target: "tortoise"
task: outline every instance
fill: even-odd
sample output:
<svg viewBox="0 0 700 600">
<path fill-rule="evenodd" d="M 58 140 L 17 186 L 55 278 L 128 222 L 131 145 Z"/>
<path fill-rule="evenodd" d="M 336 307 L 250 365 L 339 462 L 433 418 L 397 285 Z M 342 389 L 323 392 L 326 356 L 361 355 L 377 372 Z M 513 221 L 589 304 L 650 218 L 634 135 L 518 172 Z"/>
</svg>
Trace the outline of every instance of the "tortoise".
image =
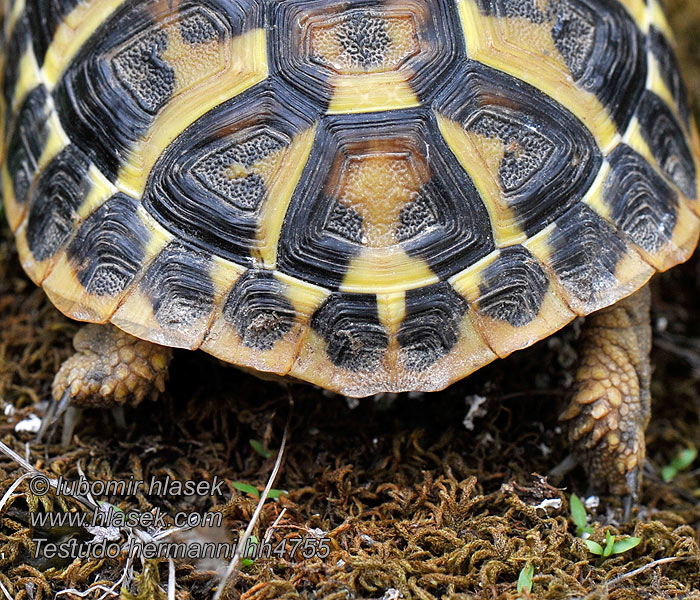
<svg viewBox="0 0 700 600">
<path fill-rule="evenodd" d="M 602 490 L 629 497 L 637 493 L 645 450 L 644 431 L 650 417 L 650 336 L 648 279 L 689 258 L 700 236 L 698 181 L 699 140 L 673 49 L 672 33 L 659 0 L 15 0 L 5 4 L 2 92 L 2 182 L 5 210 L 25 272 L 66 316 L 88 323 L 73 340 L 77 353 L 62 365 L 53 383 L 53 397 L 80 406 L 121 406 L 163 389 L 172 347 L 200 349 L 241 368 L 303 380 L 355 398 L 389 391 L 437 391 L 488 363 L 553 334 L 575 318 L 586 315 L 575 392 L 563 417 L 576 455 Z"/>
</svg>

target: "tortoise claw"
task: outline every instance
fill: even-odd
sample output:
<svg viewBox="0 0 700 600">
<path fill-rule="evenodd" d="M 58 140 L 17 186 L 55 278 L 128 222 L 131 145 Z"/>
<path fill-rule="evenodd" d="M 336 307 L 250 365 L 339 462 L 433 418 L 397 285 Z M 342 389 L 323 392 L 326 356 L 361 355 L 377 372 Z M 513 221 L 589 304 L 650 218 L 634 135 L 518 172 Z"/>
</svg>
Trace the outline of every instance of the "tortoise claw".
<svg viewBox="0 0 700 600">
<path fill-rule="evenodd" d="M 623 519 L 626 523 L 630 518 L 632 508 L 638 504 L 639 498 L 639 491 L 641 482 L 640 471 L 640 467 L 635 467 L 626 474 L 625 479 L 630 492 L 622 497 L 623 514 Z"/>
<path fill-rule="evenodd" d="M 42 420 L 40 428 L 33 443 L 40 443 L 44 440 L 44 436 L 50 431 L 48 437 L 49 441 L 53 436 L 57 422 L 61 416 L 68 408 L 71 399 L 70 390 L 66 389 L 58 401 L 52 398 L 49 402 L 49 406 Z"/>
</svg>

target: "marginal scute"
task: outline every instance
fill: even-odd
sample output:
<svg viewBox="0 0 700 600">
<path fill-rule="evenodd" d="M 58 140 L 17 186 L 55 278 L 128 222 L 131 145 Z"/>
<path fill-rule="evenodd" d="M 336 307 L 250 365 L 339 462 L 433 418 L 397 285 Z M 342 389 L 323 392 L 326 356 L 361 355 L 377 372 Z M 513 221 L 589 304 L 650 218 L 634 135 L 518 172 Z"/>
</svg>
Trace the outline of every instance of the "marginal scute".
<svg viewBox="0 0 700 600">
<path fill-rule="evenodd" d="M 648 38 L 648 43 L 651 51 L 658 64 L 661 75 L 674 100 L 681 119 L 686 130 L 690 130 L 690 112 L 686 87 L 681 77 L 678 61 L 669 40 L 656 27 L 652 26 L 649 31 Z"/>
<path fill-rule="evenodd" d="M 486 194 L 495 228 L 505 231 L 512 228 L 511 217 L 519 230 L 531 235 L 544 228 L 580 200 L 593 182 L 602 162 L 602 157 L 595 140 L 587 129 L 570 113 L 539 91 L 508 75 L 476 63 L 468 63 L 432 104 L 437 113 L 462 127 L 465 139 L 448 140 L 463 167 L 474 177 L 483 192 L 496 186 L 492 197 Z"/>
<path fill-rule="evenodd" d="M 2 89 L 6 107 L 8 107 L 4 118 L 7 126 L 13 114 L 11 108 L 13 104 L 14 95 L 20 76 L 20 62 L 26 51 L 31 45 L 31 37 L 28 23 L 24 15 L 16 23 L 5 50 L 5 55 L 3 81 L 3 85 Z"/>
<path fill-rule="evenodd" d="M 697 173 L 692 154 L 683 131 L 668 107 L 657 95 L 646 90 L 637 110 L 637 118 L 639 122 L 642 136 L 647 144 L 654 158 L 662 171 L 681 191 L 685 196 L 691 199 L 697 198 Z"/>
<path fill-rule="evenodd" d="M 140 282 L 140 286 L 150 299 L 155 317 L 161 325 L 167 329 L 173 329 L 187 327 L 211 312 L 214 302 L 214 288 L 210 275 L 212 261 L 211 257 L 177 240 L 167 245 L 153 261 Z"/>
<path fill-rule="evenodd" d="M 616 234 L 615 229 L 587 206 L 579 204 L 558 219 L 548 239 L 551 250 L 549 264 L 554 270 L 564 288 L 579 302 L 585 307 L 595 307 L 600 300 L 605 297 L 606 293 L 617 285 L 616 270 L 621 259 L 627 250 L 626 243 Z"/>
<path fill-rule="evenodd" d="M 280 239 L 278 268 L 285 273 L 325 287 L 340 288 L 352 260 L 376 264 L 385 257 L 400 253 L 424 261 L 435 274 L 445 278 L 476 262 L 494 248 L 487 213 L 478 193 L 440 136 L 435 120 L 426 109 L 409 109 L 368 115 L 341 115 L 325 118 L 320 126 L 308 165 L 329 165 L 325 168 L 307 169 L 291 202 Z"/>
<path fill-rule="evenodd" d="M 66 17 L 82 0 L 25 0 L 25 11 L 29 23 L 35 56 L 39 65 L 43 63 L 46 52 L 54 36 L 56 30 Z"/>
<path fill-rule="evenodd" d="M 9 143 L 7 153 L 7 167 L 12 180 L 15 200 L 19 204 L 24 204 L 27 199 L 27 194 L 36 174 L 40 157 L 43 151 L 48 137 L 47 122 L 49 115 L 47 104 L 48 95 L 44 86 L 37 86 L 25 99 L 18 112 L 9 135 Z"/>
<path fill-rule="evenodd" d="M 299 160 L 290 154 L 294 138 L 313 126 L 315 116 L 310 105 L 283 88 L 275 92 L 265 84 L 254 87 L 205 115 L 173 142 L 159 159 L 150 175 L 143 198 L 143 206 L 164 228 L 204 250 L 248 267 L 259 266 L 255 251 L 258 245 L 256 237 L 262 213 L 271 187 L 287 176 L 288 159 Z"/>
<path fill-rule="evenodd" d="M 244 346 L 261 351 L 268 351 L 292 329 L 296 314 L 291 303 L 285 296 L 286 286 L 270 272 L 250 270 L 238 280 L 231 291 L 224 305 L 222 312 L 225 319 L 235 326 Z"/>
<path fill-rule="evenodd" d="M 651 166 L 643 157 L 626 145 L 620 144 L 607 159 L 612 167 L 604 187 L 604 200 L 610 208 L 610 216 L 615 225 L 631 239 L 637 246 L 650 253 L 655 253 L 671 240 L 678 219 L 679 201 L 678 194 Z"/>
<path fill-rule="evenodd" d="M 56 156 L 43 170 L 31 195 L 31 203 L 28 215 L 26 233 L 28 246 L 36 262 L 43 261 L 55 255 L 63 246 L 74 231 L 77 220 L 77 212 L 83 202 L 90 187 L 88 172 L 90 163 L 86 155 L 74 146 L 70 144 Z"/>
<path fill-rule="evenodd" d="M 67 250 L 69 260 L 76 266 L 78 279 L 87 292 L 101 297 L 106 296 L 113 297 L 126 290 L 142 267 L 149 238 L 148 231 L 137 213 L 138 202 L 122 193 L 118 193 L 101 206 L 81 224 Z"/>
<path fill-rule="evenodd" d="M 403 366 L 410 371 L 423 371 L 427 369 L 452 350 L 458 341 L 461 321 L 468 308 L 467 302 L 446 282 L 406 292 L 406 315 L 401 324 L 397 337 L 400 346 Z"/>
<path fill-rule="evenodd" d="M 530 323 L 539 313 L 546 293 L 550 285 L 546 274 L 540 264 L 527 249 L 520 245 L 501 249 L 498 258 L 487 267 L 482 277 L 478 310 L 490 318 L 508 323 L 514 327 L 521 327 Z"/>
<path fill-rule="evenodd" d="M 388 346 L 388 337 L 385 329 L 379 320 L 376 295 L 367 294 L 353 294 L 333 293 L 312 317 L 311 326 L 325 341 L 327 355 L 330 361 L 338 367 L 356 372 L 367 372 L 378 367 L 384 356 Z"/>
</svg>

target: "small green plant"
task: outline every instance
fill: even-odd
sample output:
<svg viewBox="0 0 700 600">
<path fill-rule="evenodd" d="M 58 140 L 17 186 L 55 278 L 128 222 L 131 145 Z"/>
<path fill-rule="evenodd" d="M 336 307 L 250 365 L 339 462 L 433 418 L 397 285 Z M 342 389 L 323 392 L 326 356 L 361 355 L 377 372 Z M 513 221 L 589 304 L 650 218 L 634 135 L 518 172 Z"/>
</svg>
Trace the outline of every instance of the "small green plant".
<svg viewBox="0 0 700 600">
<path fill-rule="evenodd" d="M 585 534 L 591 534 L 593 531 L 592 527 L 587 525 L 587 513 L 584 505 L 580 499 L 573 493 L 570 498 L 570 507 L 572 519 L 577 529 L 576 536 L 581 537 Z"/>
<path fill-rule="evenodd" d="M 253 564 L 255 559 L 253 558 L 244 557 L 241 561 L 241 565 L 244 567 L 249 566 Z M 248 539 L 250 544 L 252 544 L 256 547 L 259 543 L 258 539 L 255 535 L 251 535 Z"/>
<path fill-rule="evenodd" d="M 690 447 L 681 451 L 670 463 L 661 469 L 661 477 L 665 482 L 669 482 L 673 480 L 679 472 L 689 467 L 693 463 L 698 454 L 697 448 Z"/>
<path fill-rule="evenodd" d="M 248 494 L 252 496 L 258 500 L 260 496 L 260 493 L 258 489 L 252 485 L 241 482 L 232 482 L 233 487 L 238 490 Z M 284 494 L 289 494 L 286 490 L 271 489 L 268 494 L 266 498 L 273 499 L 277 498 Z"/>
<path fill-rule="evenodd" d="M 532 587 L 532 578 L 534 574 L 534 566 L 528 563 L 520 572 L 517 584 L 517 592 L 520 596 L 524 593 L 530 594 Z"/>
<path fill-rule="evenodd" d="M 254 451 L 262 456 L 267 459 L 272 456 L 272 452 L 264 447 L 259 441 L 254 439 L 249 440 L 250 445 Z"/>
<path fill-rule="evenodd" d="M 589 539 L 585 539 L 584 542 L 587 546 L 590 552 L 599 556 L 608 557 L 613 554 L 621 554 L 637 546 L 641 541 L 641 539 L 636 537 L 628 537 L 619 540 L 615 540 L 615 536 L 612 535 L 609 530 L 606 530 L 606 543 L 604 547 L 594 541 Z"/>
</svg>

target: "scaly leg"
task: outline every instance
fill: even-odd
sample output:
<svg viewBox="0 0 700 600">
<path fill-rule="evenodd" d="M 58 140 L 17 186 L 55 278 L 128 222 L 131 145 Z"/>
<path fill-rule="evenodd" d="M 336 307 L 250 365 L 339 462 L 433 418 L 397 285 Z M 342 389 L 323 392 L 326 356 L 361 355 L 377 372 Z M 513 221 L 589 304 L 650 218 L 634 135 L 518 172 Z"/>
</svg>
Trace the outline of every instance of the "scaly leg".
<svg viewBox="0 0 700 600">
<path fill-rule="evenodd" d="M 606 491 L 636 501 L 639 491 L 645 454 L 644 432 L 650 417 L 650 360 L 651 338 L 649 289 L 647 285 L 640 291 L 610 307 L 588 316 L 582 333 L 579 368 L 576 374 L 576 388 L 572 402 L 561 418 L 569 422 L 569 441 L 578 460 L 585 468 L 592 483 L 602 492 Z"/>
<path fill-rule="evenodd" d="M 63 363 L 53 381 L 52 393 L 60 412 L 70 405 L 66 426 L 64 430 L 64 441 L 69 438 L 74 424 L 70 422 L 75 416 L 75 409 L 92 407 L 117 409 L 127 404 L 137 405 L 148 395 L 154 396 L 163 391 L 173 350 L 131 336 L 111 325 L 88 324 L 80 329 L 74 337 L 73 344 L 77 352 Z"/>
</svg>

